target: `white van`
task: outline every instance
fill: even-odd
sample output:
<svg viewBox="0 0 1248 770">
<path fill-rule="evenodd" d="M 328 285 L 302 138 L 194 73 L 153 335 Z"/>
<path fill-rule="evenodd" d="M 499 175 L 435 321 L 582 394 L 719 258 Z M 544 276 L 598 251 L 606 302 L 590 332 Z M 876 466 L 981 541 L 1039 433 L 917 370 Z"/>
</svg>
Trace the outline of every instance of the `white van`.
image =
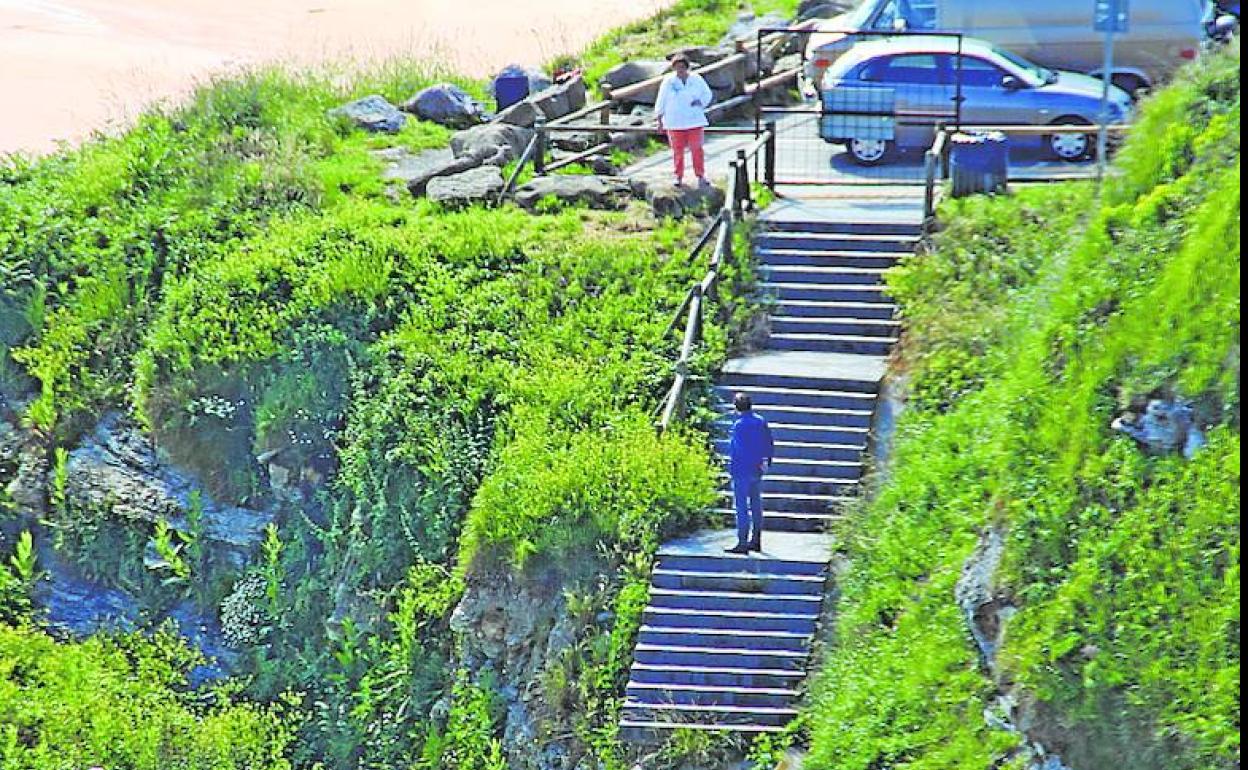
<svg viewBox="0 0 1248 770">
<path fill-rule="evenodd" d="M 863 0 L 855 10 L 823 22 L 808 39 L 805 76 L 817 89 L 827 68 L 849 43 L 871 38 L 851 33 L 924 32 L 951 32 L 984 39 L 1042 65 L 1100 76 L 1103 65 L 1104 34 L 1093 30 L 1094 0 Z M 1131 93 L 1163 83 L 1181 66 L 1198 55 L 1204 35 L 1204 24 L 1210 0 L 1129 0 L 1129 31 L 1116 37 L 1113 82 Z"/>
</svg>

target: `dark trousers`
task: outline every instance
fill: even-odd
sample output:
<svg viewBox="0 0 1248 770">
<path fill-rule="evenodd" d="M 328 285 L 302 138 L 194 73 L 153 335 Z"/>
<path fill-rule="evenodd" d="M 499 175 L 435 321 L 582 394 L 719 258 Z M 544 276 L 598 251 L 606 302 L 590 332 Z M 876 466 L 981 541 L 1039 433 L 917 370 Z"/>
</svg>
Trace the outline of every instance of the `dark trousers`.
<svg viewBox="0 0 1248 770">
<path fill-rule="evenodd" d="M 736 513 L 739 545 L 760 541 L 763 525 L 762 479 L 760 473 L 748 476 L 732 476 L 732 483 Z M 751 538 L 751 524 L 753 528 L 753 535 Z"/>
</svg>

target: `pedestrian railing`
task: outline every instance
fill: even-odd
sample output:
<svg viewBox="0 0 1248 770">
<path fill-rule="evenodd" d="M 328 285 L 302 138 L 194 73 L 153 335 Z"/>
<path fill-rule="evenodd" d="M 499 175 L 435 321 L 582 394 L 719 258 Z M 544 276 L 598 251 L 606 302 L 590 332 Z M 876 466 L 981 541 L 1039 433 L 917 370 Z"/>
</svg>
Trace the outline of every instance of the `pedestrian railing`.
<svg viewBox="0 0 1248 770">
<path fill-rule="evenodd" d="M 935 143 L 924 155 L 925 194 L 924 211 L 925 221 L 929 226 L 934 220 L 936 208 L 944 183 L 951 175 L 952 136 L 957 133 L 972 133 L 995 132 L 1011 137 L 1036 139 L 1050 136 L 1067 134 L 1071 135 L 1086 134 L 1091 137 L 1100 129 L 1099 125 L 965 125 L 958 127 L 941 126 L 937 129 Z M 1007 163 L 1007 182 L 1053 182 L 1094 179 L 1098 167 L 1089 164 L 1073 163 L 1065 171 L 1046 168 L 1039 172 L 1028 173 Z M 1121 136 L 1132 130 L 1130 125 L 1115 124 L 1105 127 L 1108 133 L 1114 136 Z"/>
<path fill-rule="evenodd" d="M 690 365 L 701 341 L 707 302 L 715 297 L 722 267 L 732 259 L 734 235 L 738 224 L 747 212 L 754 211 L 756 204 L 753 184 L 758 181 L 774 189 L 775 153 L 775 126 L 769 126 L 748 148 L 740 149 L 730 165 L 724 205 L 707 227 L 690 253 L 689 260 L 695 260 L 713 242 L 708 268 L 703 278 L 690 287 L 667 329 L 665 337 L 683 324 L 684 332 L 680 349 L 674 368 L 673 382 L 657 411 L 659 417 L 656 429 L 662 434 L 678 419 L 684 415 L 687 390 L 691 379 Z M 751 180 L 750 169 L 752 164 L 762 172 Z"/>
</svg>

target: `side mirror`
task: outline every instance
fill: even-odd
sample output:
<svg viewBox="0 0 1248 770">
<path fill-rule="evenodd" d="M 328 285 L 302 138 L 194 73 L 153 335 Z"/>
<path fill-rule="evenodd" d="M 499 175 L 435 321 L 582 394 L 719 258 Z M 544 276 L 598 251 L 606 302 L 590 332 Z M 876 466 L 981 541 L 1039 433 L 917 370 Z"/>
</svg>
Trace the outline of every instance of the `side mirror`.
<svg viewBox="0 0 1248 770">
<path fill-rule="evenodd" d="M 1007 75 L 1003 77 L 1001 85 L 1005 90 L 1012 91 L 1021 90 L 1024 86 L 1023 82 L 1015 76 Z"/>
</svg>

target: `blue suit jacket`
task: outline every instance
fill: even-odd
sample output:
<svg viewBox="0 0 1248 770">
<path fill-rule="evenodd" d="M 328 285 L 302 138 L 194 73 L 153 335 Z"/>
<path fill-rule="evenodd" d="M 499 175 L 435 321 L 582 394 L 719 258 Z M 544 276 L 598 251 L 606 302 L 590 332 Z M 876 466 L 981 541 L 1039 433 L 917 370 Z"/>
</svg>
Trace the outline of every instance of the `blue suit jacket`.
<svg viewBox="0 0 1248 770">
<path fill-rule="evenodd" d="M 770 462 L 774 454 L 774 445 L 770 428 L 765 419 L 753 410 L 740 415 L 734 423 L 731 436 L 729 458 L 729 473 L 735 477 L 751 477 L 761 473 L 761 465 L 764 460 Z"/>
</svg>

